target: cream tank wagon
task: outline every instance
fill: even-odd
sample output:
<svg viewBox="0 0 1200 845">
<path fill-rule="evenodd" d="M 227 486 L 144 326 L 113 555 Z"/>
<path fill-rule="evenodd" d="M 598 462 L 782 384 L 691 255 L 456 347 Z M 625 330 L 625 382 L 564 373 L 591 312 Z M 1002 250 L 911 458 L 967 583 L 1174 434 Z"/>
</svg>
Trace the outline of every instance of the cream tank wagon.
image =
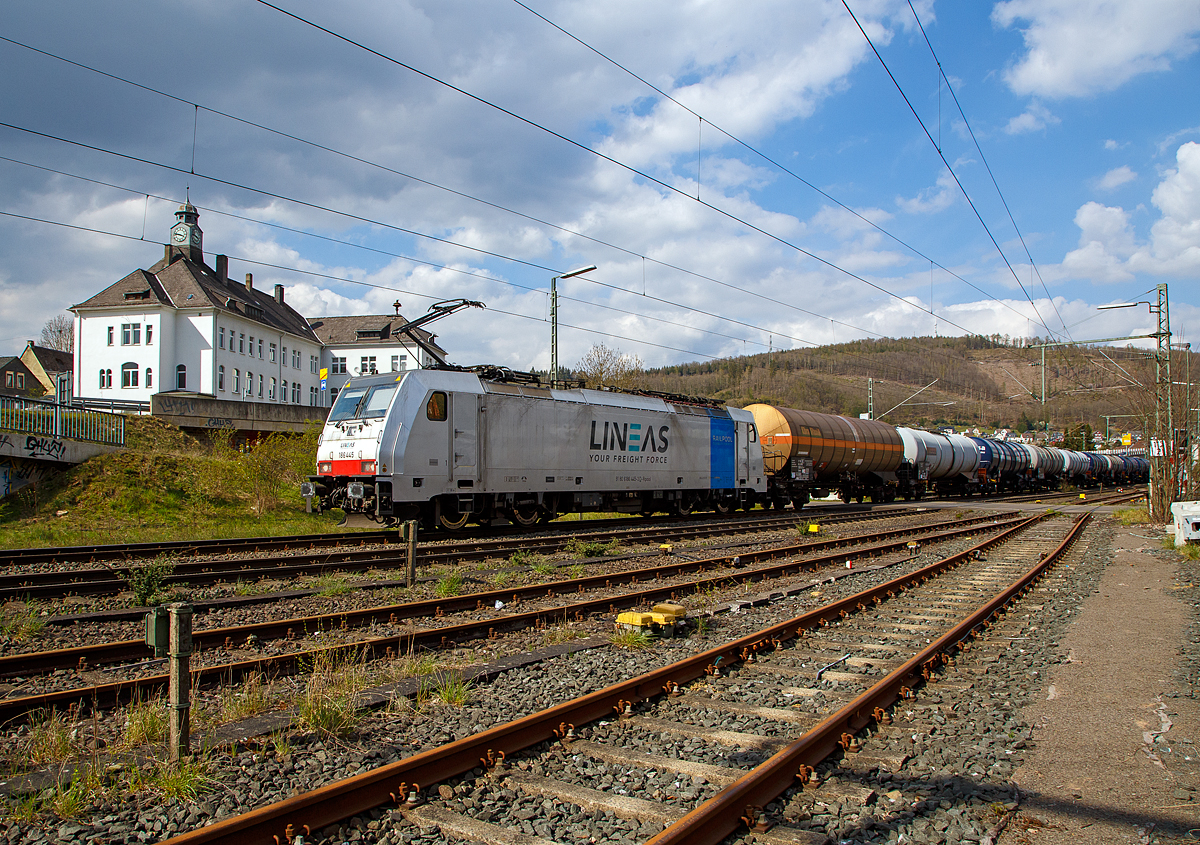
<svg viewBox="0 0 1200 845">
<path fill-rule="evenodd" d="M 530 380 L 482 377 L 476 372 L 432 369 L 356 377 L 343 388 L 329 414 L 318 445 L 317 473 L 304 488 L 325 508 L 336 507 L 386 524 L 412 519 L 454 530 L 470 522 L 488 524 L 498 516 L 526 526 L 566 513 L 597 510 L 641 513 L 750 508 L 767 492 L 762 453 L 752 412 L 683 397 L 584 389 L 551 389 Z"/>
</svg>

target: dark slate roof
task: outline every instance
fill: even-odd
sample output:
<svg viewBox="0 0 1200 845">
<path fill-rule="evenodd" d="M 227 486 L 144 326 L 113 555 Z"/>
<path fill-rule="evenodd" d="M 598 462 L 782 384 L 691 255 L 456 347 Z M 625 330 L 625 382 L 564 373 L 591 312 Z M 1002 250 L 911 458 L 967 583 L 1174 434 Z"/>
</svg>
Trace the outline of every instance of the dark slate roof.
<svg viewBox="0 0 1200 845">
<path fill-rule="evenodd" d="M 395 315 L 361 315 L 353 316 L 317 317 L 309 318 L 308 322 L 321 342 L 328 346 L 366 345 L 393 342 L 391 332 L 408 321 L 404 317 Z M 441 352 L 445 352 L 432 338 L 436 336 L 418 328 L 414 330 L 419 337 Z M 403 341 L 410 342 L 407 337 L 403 337 Z"/>
<path fill-rule="evenodd" d="M 30 349 L 47 374 L 64 373 L 73 372 L 74 357 L 72 353 L 31 344 Z"/>
<path fill-rule="evenodd" d="M 192 307 L 215 308 L 220 312 L 235 313 L 276 329 L 312 340 L 317 339 L 305 318 L 287 304 L 277 302 L 272 292 L 248 289 L 243 283 L 219 279 L 213 270 L 176 253 L 169 262 L 165 258 L 146 270 L 137 270 L 84 302 L 74 306 L 70 310 L 134 306 L 158 303 L 180 309 Z"/>
</svg>

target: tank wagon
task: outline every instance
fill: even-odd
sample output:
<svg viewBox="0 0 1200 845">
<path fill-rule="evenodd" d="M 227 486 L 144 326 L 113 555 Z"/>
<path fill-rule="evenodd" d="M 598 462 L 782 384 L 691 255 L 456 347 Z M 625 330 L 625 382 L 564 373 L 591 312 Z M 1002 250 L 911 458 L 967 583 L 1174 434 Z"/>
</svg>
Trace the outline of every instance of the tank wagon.
<svg viewBox="0 0 1200 845">
<path fill-rule="evenodd" d="M 752 413 L 717 403 L 668 396 L 579 389 L 549 389 L 532 378 L 509 378 L 500 370 L 490 377 L 469 371 L 428 369 L 352 378 L 342 390 L 330 412 L 318 443 L 317 475 L 310 477 L 308 490 L 324 508 L 339 508 L 386 524 L 411 519 L 453 530 L 471 522 L 485 525 L 498 516 L 527 526 L 563 513 L 598 510 L 638 513 L 661 511 L 683 514 L 695 509 L 727 510 L 752 507 L 767 491 L 761 447 Z"/>
<path fill-rule="evenodd" d="M 834 491 L 844 502 L 861 501 L 868 495 L 875 501 L 894 501 L 900 489 L 897 471 L 905 461 L 904 445 L 896 429 L 885 423 L 779 407 L 766 404 L 752 404 L 745 409 L 752 413 L 761 440 L 764 468 L 770 480 L 767 498 L 774 507 L 784 507 L 789 501 L 799 508 L 812 497 L 822 498 Z"/>
</svg>

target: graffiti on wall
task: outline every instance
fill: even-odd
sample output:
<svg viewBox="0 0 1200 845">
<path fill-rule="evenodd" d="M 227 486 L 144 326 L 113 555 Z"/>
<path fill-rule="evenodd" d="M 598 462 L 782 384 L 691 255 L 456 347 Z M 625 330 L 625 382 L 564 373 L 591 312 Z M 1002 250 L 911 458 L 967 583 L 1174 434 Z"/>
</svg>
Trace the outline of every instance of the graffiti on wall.
<svg viewBox="0 0 1200 845">
<path fill-rule="evenodd" d="M 66 452 L 66 443 L 61 439 L 28 435 L 24 445 L 24 450 L 28 457 L 55 460 L 63 460 Z"/>
<path fill-rule="evenodd" d="M 0 498 L 7 496 L 33 483 L 40 481 L 48 476 L 54 471 L 54 467 L 37 461 L 26 460 L 5 456 L 0 456 Z"/>
</svg>

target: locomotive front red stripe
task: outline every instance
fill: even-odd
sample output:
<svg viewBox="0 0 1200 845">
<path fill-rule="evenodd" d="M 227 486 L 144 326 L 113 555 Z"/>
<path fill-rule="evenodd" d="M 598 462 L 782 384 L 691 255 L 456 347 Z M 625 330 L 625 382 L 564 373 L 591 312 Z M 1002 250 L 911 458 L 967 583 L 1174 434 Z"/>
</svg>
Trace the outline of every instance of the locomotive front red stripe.
<svg viewBox="0 0 1200 845">
<path fill-rule="evenodd" d="M 332 476 L 345 476 L 371 475 L 375 473 L 364 473 L 361 468 L 365 461 L 361 459 L 320 461 L 318 465 L 318 474 Z"/>
</svg>

